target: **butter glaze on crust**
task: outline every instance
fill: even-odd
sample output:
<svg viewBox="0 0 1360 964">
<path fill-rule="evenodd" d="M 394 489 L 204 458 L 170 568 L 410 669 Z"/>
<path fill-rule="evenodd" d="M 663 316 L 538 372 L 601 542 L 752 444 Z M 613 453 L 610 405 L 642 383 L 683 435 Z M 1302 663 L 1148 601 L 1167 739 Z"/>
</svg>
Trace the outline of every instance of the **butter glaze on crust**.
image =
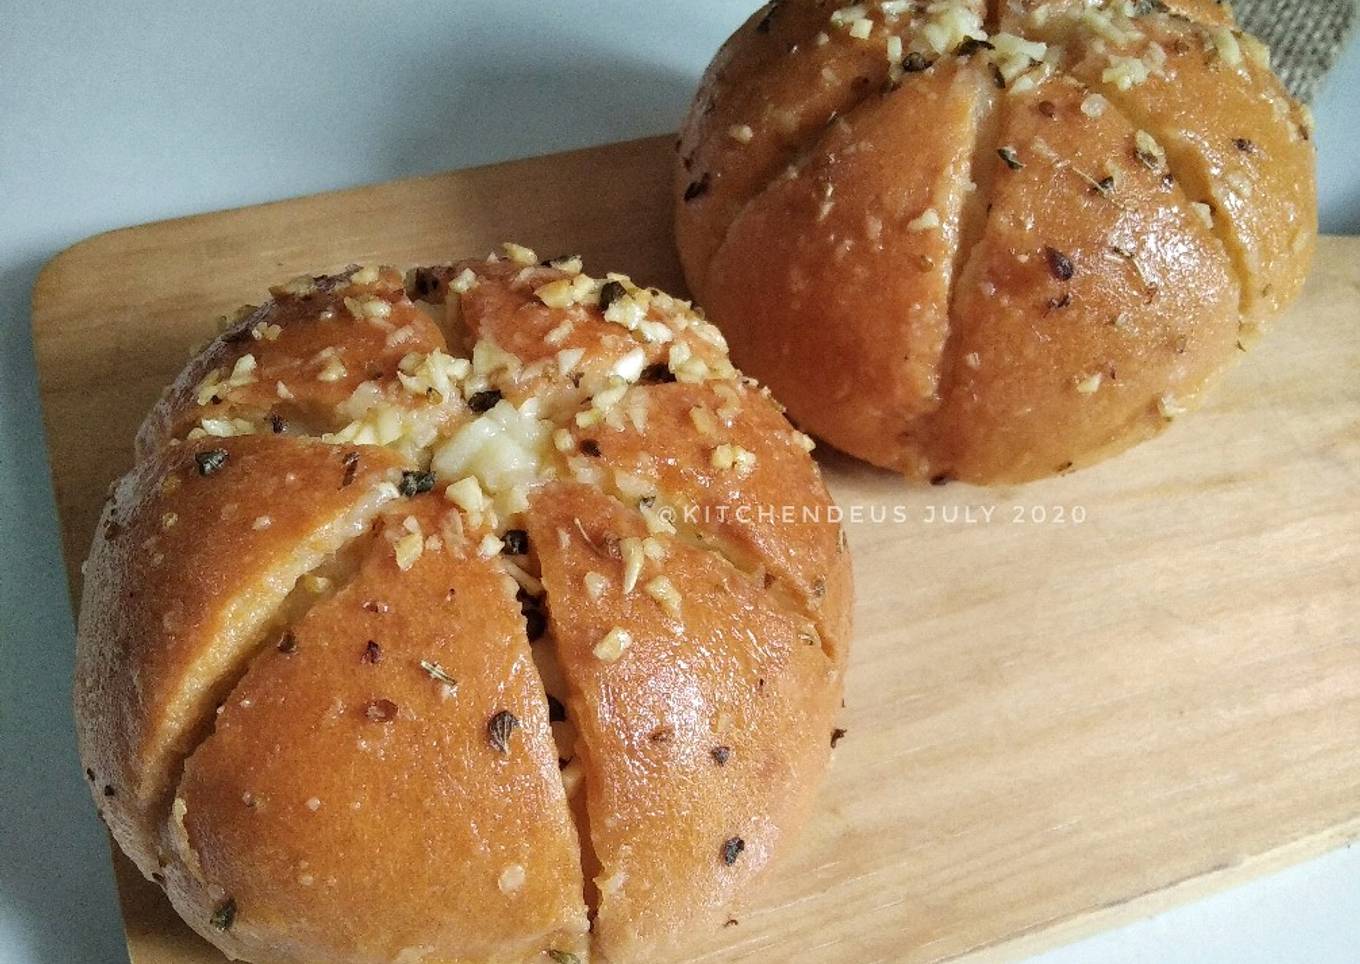
<svg viewBox="0 0 1360 964">
<path fill-rule="evenodd" d="M 850 561 L 806 437 L 790 426 L 768 394 L 731 368 L 722 336 L 684 303 L 618 276 L 592 280 L 574 259 L 546 265 L 515 244 L 502 257 L 412 272 L 360 267 L 275 288 L 264 306 L 243 310 L 166 391 L 138 434 L 138 462 L 112 492 L 88 559 L 79 630 L 75 698 L 80 750 L 96 800 L 117 841 L 195 930 L 233 957 L 260 962 L 655 961 L 683 953 L 686 933 L 732 915 L 805 815 L 828 757 L 849 639 Z M 420 302 L 446 305 L 438 323 Z"/>
<path fill-rule="evenodd" d="M 623 593 L 627 564 L 608 553 L 610 538 L 648 538 L 645 524 L 597 489 L 569 485 L 546 488 L 536 499 L 530 536 L 538 543 L 561 667 L 572 694 L 568 705 L 583 740 L 587 799 L 593 813 L 608 815 L 590 822 L 594 854 L 601 864 L 599 912 L 594 924 L 598 947 L 609 961 L 669 959 L 682 952 L 686 929 L 722 927 L 732 907 L 776 850 L 787 828 L 800 824 L 831 749 L 826 722 L 836 711 L 838 667 L 799 613 L 765 590 L 764 581 L 741 571 L 721 554 L 695 546 L 680 535 L 656 535 L 665 563 L 647 563 L 639 581 L 647 587 L 664 577 L 678 601 L 673 612 L 655 604 L 649 593 Z M 628 633 L 628 647 L 618 659 L 600 659 L 598 641 L 619 630 Z M 598 598 L 588 586 L 588 573 L 605 577 Z"/>
<path fill-rule="evenodd" d="M 1028 480 L 1094 463 L 1156 433 L 1196 403 L 1206 387 L 1297 295 L 1312 256 L 1316 219 L 1310 119 L 1283 91 L 1259 42 L 1237 30 L 1226 6 L 1200 0 L 909 3 L 892 0 L 849 5 L 783 0 L 762 8 L 729 40 L 708 70 L 680 139 L 675 181 L 677 241 L 691 289 L 731 342 L 734 359 L 772 388 L 801 427 L 863 459 L 923 479 L 992 483 Z"/>
</svg>

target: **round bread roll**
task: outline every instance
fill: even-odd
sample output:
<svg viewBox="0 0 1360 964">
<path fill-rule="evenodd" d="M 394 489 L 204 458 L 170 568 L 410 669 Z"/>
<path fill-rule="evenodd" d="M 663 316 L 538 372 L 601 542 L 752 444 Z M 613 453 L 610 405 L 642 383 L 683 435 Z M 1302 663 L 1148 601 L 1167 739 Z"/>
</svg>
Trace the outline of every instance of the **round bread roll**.
<svg viewBox="0 0 1360 964">
<path fill-rule="evenodd" d="M 102 815 L 119 844 L 194 929 L 233 958 L 259 962 L 651 962 L 679 953 L 689 932 L 722 926 L 805 815 L 829 756 L 850 630 L 850 559 L 806 436 L 792 429 L 768 394 L 731 367 L 721 335 L 682 302 L 618 276 L 587 278 L 577 258 L 541 265 L 528 249 L 507 244 L 505 257 L 412 272 L 362 267 L 273 289 L 270 302 L 244 312 L 188 366 L 143 424 L 135 467 L 113 488 L 86 567 L 75 691 L 80 751 Z M 440 324 L 418 302 L 448 305 Z"/>
<path fill-rule="evenodd" d="M 1235 29 L 1228 6 L 1206 0 L 1044 0 L 830 3 L 778 0 L 755 14 L 726 44 L 710 67 L 681 135 L 675 183 L 678 245 L 691 290 L 730 341 L 734 360 L 769 386 L 801 427 L 860 458 L 922 480 L 992 483 L 1029 480 L 1093 463 L 1155 434 L 1199 399 L 1204 389 L 1300 291 L 1317 234 L 1309 115 L 1281 88 L 1261 43 Z"/>
</svg>

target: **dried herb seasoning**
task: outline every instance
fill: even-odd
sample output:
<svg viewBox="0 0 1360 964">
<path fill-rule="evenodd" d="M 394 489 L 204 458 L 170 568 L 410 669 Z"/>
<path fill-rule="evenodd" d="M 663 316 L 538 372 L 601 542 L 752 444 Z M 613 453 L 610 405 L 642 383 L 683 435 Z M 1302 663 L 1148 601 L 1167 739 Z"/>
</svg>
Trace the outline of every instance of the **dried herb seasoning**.
<svg viewBox="0 0 1360 964">
<path fill-rule="evenodd" d="M 342 456 L 343 472 L 341 483 L 341 488 L 346 487 L 353 482 L 356 476 L 360 458 L 359 452 L 355 451 L 349 451 Z"/>
<path fill-rule="evenodd" d="M 731 748 L 725 745 L 721 745 L 713 748 L 710 752 L 711 757 L 717 765 L 722 766 L 726 764 L 730 758 L 731 754 Z"/>
<path fill-rule="evenodd" d="M 706 173 L 702 176 L 688 185 L 683 195 L 684 202 L 690 202 L 703 196 L 709 192 L 711 185 L 710 175 Z"/>
<path fill-rule="evenodd" d="M 103 788 L 102 792 L 105 797 L 112 797 L 116 796 L 116 790 L 112 785 L 106 784 Z"/>
<path fill-rule="evenodd" d="M 581 452 L 585 455 L 591 457 L 601 457 L 601 450 L 598 441 L 594 439 L 583 439 L 580 443 Z"/>
<path fill-rule="evenodd" d="M 490 717 L 487 724 L 487 739 L 493 749 L 502 754 L 509 754 L 509 742 L 514 730 L 520 726 L 520 721 L 509 710 L 500 710 Z"/>
<path fill-rule="evenodd" d="M 907 54 L 903 60 L 901 65 L 903 72 L 910 73 L 922 72 L 928 69 L 932 64 L 924 55 L 919 52 L 913 51 Z"/>
<path fill-rule="evenodd" d="M 381 645 L 374 640 L 369 639 L 366 643 L 360 658 L 362 663 L 373 664 L 378 664 L 382 659 L 383 653 Z"/>
<path fill-rule="evenodd" d="M 1254 142 L 1247 138 L 1241 137 L 1233 138 L 1233 143 L 1237 150 L 1247 154 L 1251 154 L 1255 153 L 1256 149 Z"/>
<path fill-rule="evenodd" d="M 989 63 L 992 78 L 994 85 L 997 89 L 1005 89 L 1006 85 L 1005 77 L 1000 68 L 995 62 Z"/>
<path fill-rule="evenodd" d="M 435 485 L 436 479 L 434 473 L 427 471 L 421 472 L 408 470 L 403 472 L 397 489 L 402 496 L 410 497 L 431 491 Z"/>
<path fill-rule="evenodd" d="M 277 650 L 282 653 L 287 654 L 296 653 L 298 646 L 296 638 L 291 631 L 285 631 L 282 635 L 277 645 Z"/>
<path fill-rule="evenodd" d="M 722 845 L 720 853 L 722 861 L 728 866 L 734 865 L 739 857 L 745 849 L 746 845 L 744 840 L 737 835 L 726 840 Z"/>
<path fill-rule="evenodd" d="M 1056 310 L 1060 310 L 1069 306 L 1071 302 L 1071 296 L 1069 292 L 1065 292 L 1060 296 L 1050 298 L 1046 304 L 1046 313 Z"/>
<path fill-rule="evenodd" d="M 1115 179 L 1113 175 L 1107 175 L 1099 180 L 1093 185 L 1093 189 L 1103 196 L 1109 196 L 1113 192 L 1115 185 Z"/>
<path fill-rule="evenodd" d="M 955 48 L 954 53 L 956 56 L 965 57 L 970 56 L 978 51 L 983 49 L 990 50 L 996 49 L 991 42 L 973 37 L 967 37 Z"/>
<path fill-rule="evenodd" d="M 398 715 L 398 707 L 393 701 L 384 698 L 372 699 L 364 705 L 364 716 L 372 722 L 387 723 L 392 721 Z"/>
<path fill-rule="evenodd" d="M 847 734 L 847 730 L 839 727 L 832 730 L 830 737 L 830 747 L 835 748 L 838 744 Z"/>
<path fill-rule="evenodd" d="M 522 529 L 511 529 L 506 531 L 502 537 L 503 553 L 510 555 L 525 555 L 529 550 L 529 538 L 527 532 Z"/>
<path fill-rule="evenodd" d="M 1017 152 L 1013 147 L 1007 146 L 1003 146 L 997 149 L 997 154 L 1008 167 L 1013 170 L 1019 170 L 1023 169 L 1025 165 L 1019 160 Z"/>
<path fill-rule="evenodd" d="M 602 312 L 607 311 L 614 302 L 626 295 L 627 291 L 623 284 L 617 281 L 611 280 L 602 285 L 599 295 L 599 307 Z"/>
<path fill-rule="evenodd" d="M 266 420 L 270 426 L 273 433 L 278 434 L 283 433 L 287 426 L 286 420 L 280 415 L 274 412 L 271 412 L 266 416 Z"/>
<path fill-rule="evenodd" d="M 229 454 L 225 449 L 218 448 L 204 451 L 195 454 L 194 458 L 199 476 L 209 476 L 220 470 L 228 462 Z"/>
<path fill-rule="evenodd" d="M 556 949 L 550 949 L 545 952 L 549 958 L 557 964 L 581 964 L 581 960 L 579 956 L 573 953 Z"/>
<path fill-rule="evenodd" d="M 468 400 L 468 406 L 475 413 L 479 414 L 487 412 L 500 402 L 503 394 L 495 388 L 474 393 Z"/>
<path fill-rule="evenodd" d="M 1043 252 L 1050 271 L 1054 278 L 1063 281 L 1068 281 L 1074 276 L 1075 267 L 1071 259 L 1065 254 L 1057 249 L 1046 245 Z"/>
<path fill-rule="evenodd" d="M 235 899 L 229 897 L 215 907 L 209 922 L 213 928 L 224 931 L 229 930 L 234 924 L 237 914 L 237 907 Z"/>
<path fill-rule="evenodd" d="M 446 671 L 442 667 L 439 663 L 423 659 L 419 661 L 420 668 L 432 678 L 448 686 L 456 688 L 458 684 L 456 680 Z"/>
</svg>

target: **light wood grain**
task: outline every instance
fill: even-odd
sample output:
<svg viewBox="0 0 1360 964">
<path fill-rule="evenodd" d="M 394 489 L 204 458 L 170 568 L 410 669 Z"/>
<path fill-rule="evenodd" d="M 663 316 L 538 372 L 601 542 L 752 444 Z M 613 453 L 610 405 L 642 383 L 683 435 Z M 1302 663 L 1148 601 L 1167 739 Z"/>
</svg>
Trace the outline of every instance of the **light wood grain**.
<svg viewBox="0 0 1360 964">
<path fill-rule="evenodd" d="M 1360 270 L 1360 239 L 1325 238 L 1305 298 L 1197 413 L 1156 441 L 1090 471 L 1014 489 L 910 488 L 891 476 L 824 453 L 827 476 L 848 517 L 860 593 L 843 740 L 813 825 L 739 924 L 700 942 L 699 961 L 875 962 L 1013 956 L 1151 911 L 1360 836 Z M 86 241 L 53 260 L 38 280 L 33 317 L 51 454 L 73 587 L 106 486 L 129 465 L 132 432 L 147 407 L 220 314 L 294 274 L 376 259 L 408 265 L 479 252 L 510 236 L 552 253 L 581 251 L 595 270 L 618 269 L 674 290 L 680 287 L 669 235 L 667 143 L 656 139 L 129 229 Z M 158 894 L 119 863 L 134 964 L 220 960 L 176 921 Z M 1012 521 L 1043 508 L 1050 521 Z"/>
</svg>

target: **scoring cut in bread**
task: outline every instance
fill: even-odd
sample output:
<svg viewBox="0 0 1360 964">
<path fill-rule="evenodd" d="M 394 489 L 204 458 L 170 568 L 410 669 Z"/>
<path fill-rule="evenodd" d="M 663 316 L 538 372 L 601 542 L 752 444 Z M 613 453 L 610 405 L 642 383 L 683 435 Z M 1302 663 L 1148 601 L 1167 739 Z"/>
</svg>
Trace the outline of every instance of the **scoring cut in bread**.
<svg viewBox="0 0 1360 964">
<path fill-rule="evenodd" d="M 361 267 L 276 288 L 264 306 L 243 310 L 168 389 L 139 432 L 137 465 L 116 485 L 91 549 L 81 610 L 75 698 L 80 748 L 92 789 L 115 839 L 196 930 L 230 955 L 257 962 L 656 961 L 682 954 L 687 934 L 726 922 L 804 817 L 829 754 L 850 631 L 850 561 L 806 437 L 792 428 L 767 393 L 730 366 L 722 336 L 684 303 L 619 276 L 591 279 L 574 258 L 541 265 L 527 248 L 507 244 L 505 256 L 413 272 Z"/>
<path fill-rule="evenodd" d="M 1027 480 L 1090 464 L 1158 432 L 1183 411 L 1297 294 L 1312 256 L 1316 219 L 1310 120 L 1272 75 L 1264 47 L 1234 27 L 1227 6 L 1201 0 L 908 3 L 892 0 L 846 5 L 780 0 L 755 13 L 714 58 L 681 134 L 675 182 L 678 245 L 690 287 L 731 343 L 734 358 L 775 392 L 801 427 L 868 461 L 923 479 L 998 482 Z"/>
</svg>

